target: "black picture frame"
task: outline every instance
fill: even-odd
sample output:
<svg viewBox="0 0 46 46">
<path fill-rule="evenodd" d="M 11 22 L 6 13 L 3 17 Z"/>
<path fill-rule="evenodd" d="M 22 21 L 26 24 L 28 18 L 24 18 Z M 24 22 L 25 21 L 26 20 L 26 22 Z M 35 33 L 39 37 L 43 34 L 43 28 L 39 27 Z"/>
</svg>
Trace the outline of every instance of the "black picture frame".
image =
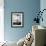
<svg viewBox="0 0 46 46">
<path fill-rule="evenodd" d="M 15 27 L 19 28 L 17 27 L 21 28 L 19 27 L 24 27 L 24 12 L 11 12 L 11 27 L 13 28 L 17 28 Z"/>
</svg>

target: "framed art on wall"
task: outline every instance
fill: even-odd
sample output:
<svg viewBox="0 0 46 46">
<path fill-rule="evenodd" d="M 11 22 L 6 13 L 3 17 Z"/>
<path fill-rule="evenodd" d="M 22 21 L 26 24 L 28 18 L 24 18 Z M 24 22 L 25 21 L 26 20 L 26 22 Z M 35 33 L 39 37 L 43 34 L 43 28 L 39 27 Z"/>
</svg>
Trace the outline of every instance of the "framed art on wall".
<svg viewBox="0 0 46 46">
<path fill-rule="evenodd" d="M 11 12 L 11 27 L 23 27 L 24 25 L 24 12 Z"/>
</svg>

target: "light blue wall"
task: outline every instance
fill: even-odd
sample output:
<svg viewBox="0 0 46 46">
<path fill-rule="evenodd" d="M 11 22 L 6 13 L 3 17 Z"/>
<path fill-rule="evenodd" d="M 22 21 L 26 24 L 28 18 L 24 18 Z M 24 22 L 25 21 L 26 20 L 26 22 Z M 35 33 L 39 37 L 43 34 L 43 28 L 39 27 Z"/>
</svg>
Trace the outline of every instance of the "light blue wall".
<svg viewBox="0 0 46 46">
<path fill-rule="evenodd" d="M 5 30 L 4 28 L 5 32 L 4 34 L 5 36 L 5 40 L 10 41 L 17 41 L 21 38 L 25 36 L 30 30 L 31 32 L 32 25 L 32 21 L 35 16 L 36 18 L 36 16 L 35 12 L 40 11 L 37 9 L 40 9 L 40 0 L 4 0 L 4 24 Z M 24 13 L 24 27 L 22 28 L 11 28 L 11 12 L 16 12 L 17 11 L 23 11 Z"/>
<path fill-rule="evenodd" d="M 41 20 L 40 25 L 41 25 L 46 27 L 46 10 L 43 12 L 42 18 L 43 16 L 43 23 Z M 46 0 L 41 0 L 40 3 L 40 10 L 43 11 L 41 10 L 46 9 L 46 4 Z"/>
</svg>

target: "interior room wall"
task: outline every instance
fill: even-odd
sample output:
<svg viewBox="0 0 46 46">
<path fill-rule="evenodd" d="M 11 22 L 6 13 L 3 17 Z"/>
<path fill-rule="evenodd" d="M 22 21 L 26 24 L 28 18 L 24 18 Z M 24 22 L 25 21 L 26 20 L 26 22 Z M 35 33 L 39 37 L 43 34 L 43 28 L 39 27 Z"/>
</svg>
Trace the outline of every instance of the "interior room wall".
<svg viewBox="0 0 46 46">
<path fill-rule="evenodd" d="M 45 21 L 46 17 L 46 10 L 44 10 L 42 17 L 43 17 L 43 21 L 44 22 L 40 21 L 40 25 L 45 26 L 46 28 L 46 19 Z M 43 11 L 41 10 L 46 9 L 46 0 L 40 0 L 40 10 Z"/>
<path fill-rule="evenodd" d="M 4 40 L 4 0 L 0 0 L 0 42 L 3 42 Z"/>
<path fill-rule="evenodd" d="M 39 11 L 40 7 L 40 0 L 4 0 L 4 38 L 6 42 L 6 40 L 9 41 L 15 41 L 15 42 L 19 40 L 21 38 L 25 36 L 28 32 L 32 30 L 32 22 L 35 16 L 36 17 L 38 15 L 34 14 Z M 16 11 L 21 12 L 21 11 L 24 12 L 24 27 L 22 28 L 12 28 L 11 25 L 11 12 L 18 12 Z"/>
</svg>

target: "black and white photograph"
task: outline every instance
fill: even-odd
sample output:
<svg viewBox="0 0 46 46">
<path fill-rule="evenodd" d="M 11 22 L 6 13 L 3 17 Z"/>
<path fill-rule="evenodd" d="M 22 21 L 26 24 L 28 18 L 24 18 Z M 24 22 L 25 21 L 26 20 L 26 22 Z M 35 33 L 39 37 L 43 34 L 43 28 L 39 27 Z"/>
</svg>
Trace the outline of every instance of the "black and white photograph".
<svg viewBox="0 0 46 46">
<path fill-rule="evenodd" d="M 11 15 L 11 26 L 14 27 L 23 27 L 23 25 L 24 19 L 23 21 L 24 17 L 23 19 L 24 15 L 23 17 L 24 13 L 22 12 L 12 12 Z"/>
</svg>

